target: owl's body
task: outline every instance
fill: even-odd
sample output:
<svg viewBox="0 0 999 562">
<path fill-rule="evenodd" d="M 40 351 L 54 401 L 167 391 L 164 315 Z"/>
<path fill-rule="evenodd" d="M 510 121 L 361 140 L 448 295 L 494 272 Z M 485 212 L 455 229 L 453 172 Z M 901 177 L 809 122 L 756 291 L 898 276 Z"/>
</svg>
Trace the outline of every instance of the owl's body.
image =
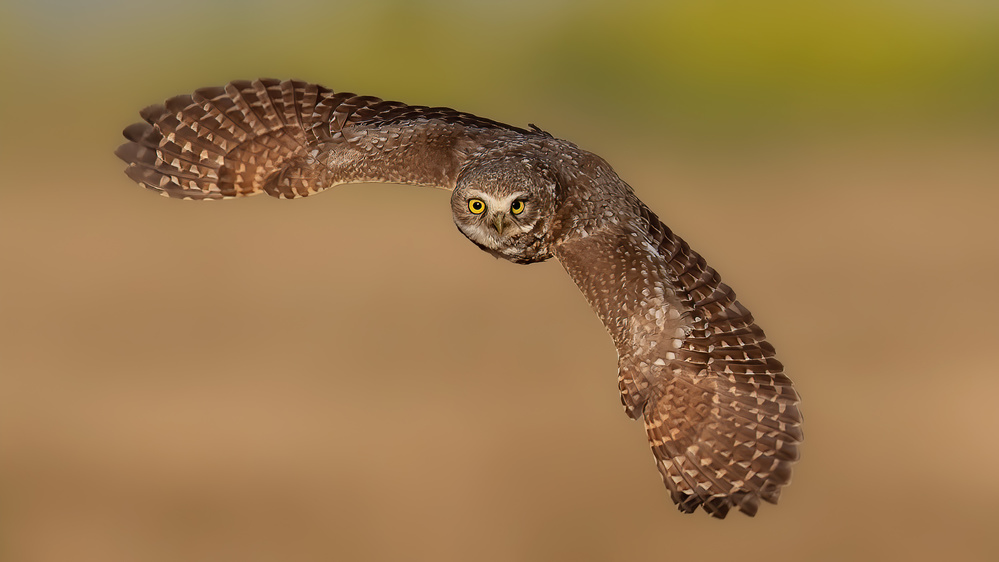
<svg viewBox="0 0 999 562">
<path fill-rule="evenodd" d="M 702 507 L 714 516 L 724 517 L 732 506 L 753 516 L 761 499 L 774 503 L 787 482 L 801 436 L 798 396 L 760 328 L 713 269 L 655 216 L 603 159 L 536 128 L 522 129 L 445 108 L 429 108 L 340 93 L 297 81 L 258 80 L 202 90 L 143 110 L 145 122 L 128 127 L 117 154 L 130 165 L 125 172 L 140 184 L 175 198 L 220 199 L 264 192 L 282 198 L 302 197 L 345 182 L 389 182 L 433 186 L 451 190 L 451 209 L 458 229 L 485 252 L 520 264 L 555 258 L 564 266 L 611 334 L 619 354 L 619 386 L 625 411 L 633 418 L 643 417 L 658 467 L 675 503 L 686 513 Z"/>
</svg>

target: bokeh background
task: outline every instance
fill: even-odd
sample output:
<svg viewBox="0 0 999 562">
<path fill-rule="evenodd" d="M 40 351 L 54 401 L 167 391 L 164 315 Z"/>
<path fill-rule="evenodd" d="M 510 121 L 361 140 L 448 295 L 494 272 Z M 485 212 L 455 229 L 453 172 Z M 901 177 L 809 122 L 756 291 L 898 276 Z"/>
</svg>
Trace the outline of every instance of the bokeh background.
<svg viewBox="0 0 999 562">
<path fill-rule="evenodd" d="M 996 366 L 999 265 L 999 4 L 990 0 L 525 1 L 268 2 L 4 0 L 0 5 L 0 536 L 0 559 L 13 561 L 422 560 L 995 560 L 999 552 L 999 380 Z M 604 156 L 651 207 L 722 273 L 766 330 L 804 398 L 806 442 L 781 506 L 764 506 L 754 520 L 735 513 L 724 521 L 678 514 L 659 480 L 640 425 L 625 418 L 618 400 L 615 349 L 557 262 L 521 268 L 489 257 L 462 238 L 451 222 L 446 192 L 360 184 L 292 203 L 265 198 L 202 204 L 161 199 L 130 184 L 112 152 L 141 107 L 199 87 L 259 76 L 305 78 L 340 90 L 457 108 L 522 126 L 530 122 Z"/>
</svg>

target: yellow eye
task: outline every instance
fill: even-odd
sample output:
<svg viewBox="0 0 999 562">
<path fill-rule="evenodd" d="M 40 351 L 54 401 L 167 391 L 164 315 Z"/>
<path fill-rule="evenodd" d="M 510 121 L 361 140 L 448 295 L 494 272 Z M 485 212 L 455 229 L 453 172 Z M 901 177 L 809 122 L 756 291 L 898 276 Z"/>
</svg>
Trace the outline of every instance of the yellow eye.
<svg viewBox="0 0 999 562">
<path fill-rule="evenodd" d="M 525 202 L 522 200 L 515 200 L 511 206 L 510 210 L 513 215 L 519 215 L 525 210 L 526 206 Z"/>
<path fill-rule="evenodd" d="M 468 208 L 472 213 L 477 215 L 482 213 L 485 211 L 486 207 L 485 203 L 480 199 L 475 198 L 468 201 Z"/>
</svg>

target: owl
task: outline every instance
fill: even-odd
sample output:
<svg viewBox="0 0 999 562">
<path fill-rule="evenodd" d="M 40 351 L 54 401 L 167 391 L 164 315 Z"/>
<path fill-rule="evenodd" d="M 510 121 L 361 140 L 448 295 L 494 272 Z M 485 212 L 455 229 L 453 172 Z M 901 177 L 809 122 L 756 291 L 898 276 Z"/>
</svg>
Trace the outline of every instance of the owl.
<svg viewBox="0 0 999 562">
<path fill-rule="evenodd" d="M 336 91 L 305 82 L 261 79 L 202 89 L 141 110 L 142 121 L 123 130 L 127 141 L 115 153 L 127 163 L 126 174 L 139 184 L 168 197 L 197 200 L 234 198 L 263 192 L 281 198 L 304 197 L 337 185 L 356 182 L 388 182 L 450 189 L 451 212 L 459 232 L 488 254 L 516 263 L 529 264 L 554 258 L 563 265 L 608 331 L 618 351 L 618 386 L 626 415 L 643 420 L 656 465 L 672 499 L 683 513 L 699 508 L 721 519 L 734 507 L 752 517 L 762 500 L 774 504 L 787 483 L 803 437 L 797 392 L 752 316 L 710 266 L 647 207 L 604 159 L 531 125 L 525 129 L 442 107 L 417 106 Z"/>
</svg>

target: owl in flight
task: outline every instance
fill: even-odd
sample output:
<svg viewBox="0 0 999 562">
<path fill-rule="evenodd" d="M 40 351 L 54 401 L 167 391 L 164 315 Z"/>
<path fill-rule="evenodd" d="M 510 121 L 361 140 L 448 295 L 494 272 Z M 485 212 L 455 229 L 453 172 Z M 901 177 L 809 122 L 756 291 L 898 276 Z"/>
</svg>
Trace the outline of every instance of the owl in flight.
<svg viewBox="0 0 999 562">
<path fill-rule="evenodd" d="M 306 82 L 263 79 L 201 89 L 140 111 L 143 121 L 123 130 L 128 141 L 116 150 L 132 180 L 165 196 L 186 199 L 222 199 L 264 193 L 281 198 L 304 197 L 343 183 L 388 182 L 450 189 L 453 218 L 460 232 L 485 252 L 522 265 L 557 258 L 609 331 L 619 354 L 618 383 L 625 412 L 633 419 L 643 418 L 656 465 L 678 509 L 689 514 L 699 507 L 721 519 L 733 506 L 752 517 L 762 499 L 775 504 L 790 475 L 802 437 L 798 395 L 754 318 L 705 260 L 661 222 L 602 158 L 532 126 L 523 129 L 447 108 L 418 106 L 334 91 Z"/>
</svg>

